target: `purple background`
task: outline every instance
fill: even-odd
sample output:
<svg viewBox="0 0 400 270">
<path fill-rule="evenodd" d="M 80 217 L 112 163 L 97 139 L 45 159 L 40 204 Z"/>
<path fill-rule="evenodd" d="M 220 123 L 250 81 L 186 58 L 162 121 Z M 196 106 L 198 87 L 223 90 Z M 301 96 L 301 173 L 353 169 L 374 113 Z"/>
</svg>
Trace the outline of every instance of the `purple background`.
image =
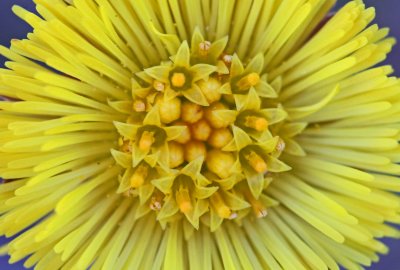
<svg viewBox="0 0 400 270">
<path fill-rule="evenodd" d="M 14 15 L 11 11 L 12 5 L 17 4 L 31 10 L 35 9 L 31 0 L 0 0 L 0 44 L 2 45 L 9 46 L 10 42 L 9 41 L 13 38 L 21 39 L 26 37 L 26 33 L 30 31 L 30 27 Z M 399 18 L 400 10 L 400 1 L 396 0 L 365 0 L 365 3 L 369 6 L 375 6 L 377 10 L 377 17 L 376 22 L 382 27 L 390 26 L 391 30 L 391 35 L 400 40 L 400 22 Z M 389 255 L 382 257 L 380 262 L 369 268 L 371 270 L 391 270 L 400 269 L 400 257 L 397 255 L 400 251 L 400 241 L 389 239 L 385 241 L 391 249 Z M 395 75 L 400 76 L 400 45 L 396 45 L 386 62 L 392 64 L 396 71 Z M 10 266 L 7 262 L 8 258 L 7 257 L 0 257 L 0 270 L 15 270 L 24 269 L 21 262 Z M 5 243 L 5 239 L 0 237 L 0 245 Z M 339 0 L 338 6 L 348 1 Z M 0 63 L 2 64 L 5 59 L 0 56 Z"/>
</svg>

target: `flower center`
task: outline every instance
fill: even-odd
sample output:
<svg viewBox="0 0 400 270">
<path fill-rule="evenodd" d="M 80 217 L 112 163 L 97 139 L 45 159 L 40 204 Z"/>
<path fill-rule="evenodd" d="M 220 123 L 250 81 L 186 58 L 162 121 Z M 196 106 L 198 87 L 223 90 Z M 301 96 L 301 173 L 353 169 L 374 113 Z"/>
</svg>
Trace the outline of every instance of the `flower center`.
<svg viewBox="0 0 400 270">
<path fill-rule="evenodd" d="M 284 148 L 284 141 L 273 133 L 270 123 L 275 124 L 281 122 L 285 118 L 275 119 L 281 109 L 274 105 L 276 94 L 263 75 L 260 66 L 263 57 L 257 56 L 244 65 L 236 55 L 231 56 L 224 53 L 224 47 L 217 49 L 221 42 L 212 43 L 208 41 L 200 40 L 198 45 L 190 49 L 185 41 L 169 63 L 147 69 L 133 78 L 132 100 L 132 111 L 126 123 L 115 124 L 121 135 L 118 152 L 114 156 L 119 164 L 126 169 L 120 178 L 120 191 L 129 196 L 137 196 L 144 213 L 148 209 L 156 212 L 158 220 L 163 223 L 184 217 L 197 229 L 201 223 L 214 230 L 225 220 L 242 218 L 252 211 L 256 217 L 266 217 L 268 205 L 264 192 L 270 181 L 270 173 L 277 173 L 290 169 L 278 159 Z"/>
</svg>

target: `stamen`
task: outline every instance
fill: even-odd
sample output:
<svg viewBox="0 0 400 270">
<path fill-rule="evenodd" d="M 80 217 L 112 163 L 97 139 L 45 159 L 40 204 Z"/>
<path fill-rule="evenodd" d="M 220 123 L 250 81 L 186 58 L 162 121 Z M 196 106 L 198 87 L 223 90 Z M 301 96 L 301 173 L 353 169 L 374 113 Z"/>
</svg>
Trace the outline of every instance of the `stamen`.
<svg viewBox="0 0 400 270">
<path fill-rule="evenodd" d="M 176 193 L 176 201 L 178 205 L 181 212 L 186 214 L 190 212 L 193 208 L 190 197 L 189 191 L 188 189 L 181 186 L 177 192 Z"/>
<path fill-rule="evenodd" d="M 203 141 L 207 141 L 211 133 L 211 128 L 209 124 L 208 124 L 206 120 L 202 119 L 191 126 L 191 129 L 193 137 L 198 140 Z"/>
<path fill-rule="evenodd" d="M 148 168 L 146 165 L 140 164 L 142 165 L 139 165 L 132 176 L 130 180 L 131 187 L 133 188 L 137 188 L 143 185 L 144 182 L 148 175 Z"/>
<path fill-rule="evenodd" d="M 202 156 L 205 157 L 206 155 L 206 147 L 204 143 L 199 141 L 191 141 L 185 145 L 185 160 L 188 162 L 190 162 Z"/>
<path fill-rule="evenodd" d="M 133 110 L 136 112 L 144 112 L 146 109 L 146 104 L 141 100 L 135 100 L 133 103 Z"/>
<path fill-rule="evenodd" d="M 171 84 L 173 87 L 177 87 L 179 88 L 184 86 L 186 82 L 186 78 L 184 73 L 176 72 L 172 75 L 171 80 Z"/>
<path fill-rule="evenodd" d="M 251 153 L 246 156 L 245 157 L 251 167 L 258 173 L 266 173 L 267 171 L 267 165 L 265 161 L 256 153 L 252 151 Z"/>
<path fill-rule="evenodd" d="M 268 122 L 265 118 L 261 117 L 253 116 L 247 116 L 245 119 L 245 124 L 243 124 L 247 127 L 252 128 L 258 131 L 265 131 L 268 127 Z"/>
<path fill-rule="evenodd" d="M 163 83 L 159 81 L 155 80 L 153 84 L 153 88 L 156 90 L 161 92 L 165 90 L 165 86 L 164 83 Z"/>
<path fill-rule="evenodd" d="M 145 131 L 144 131 L 139 142 L 139 149 L 145 152 L 148 152 L 150 149 L 155 140 L 153 132 Z"/>
<path fill-rule="evenodd" d="M 244 194 L 248 201 L 252 206 L 252 208 L 257 218 L 262 218 L 267 216 L 268 212 L 266 207 L 258 200 L 253 196 L 249 190 L 248 190 L 244 192 Z"/>
<path fill-rule="evenodd" d="M 244 91 L 249 89 L 253 86 L 257 85 L 260 81 L 260 77 L 258 73 L 253 72 L 245 76 L 238 81 L 237 85 L 239 89 L 239 90 Z"/>
<path fill-rule="evenodd" d="M 211 42 L 209 41 L 204 41 L 199 44 L 199 54 L 202 56 L 207 56 L 211 47 Z"/>
<path fill-rule="evenodd" d="M 203 116 L 203 110 L 200 105 L 190 102 L 184 102 L 182 105 L 182 110 L 181 112 L 182 120 L 188 123 L 194 123 L 200 120 Z"/>
<path fill-rule="evenodd" d="M 211 204 L 217 213 L 221 218 L 228 219 L 234 218 L 235 216 L 232 212 L 230 208 L 226 205 L 222 197 L 219 193 L 220 192 L 217 192 L 213 194 L 210 199 Z"/>
</svg>

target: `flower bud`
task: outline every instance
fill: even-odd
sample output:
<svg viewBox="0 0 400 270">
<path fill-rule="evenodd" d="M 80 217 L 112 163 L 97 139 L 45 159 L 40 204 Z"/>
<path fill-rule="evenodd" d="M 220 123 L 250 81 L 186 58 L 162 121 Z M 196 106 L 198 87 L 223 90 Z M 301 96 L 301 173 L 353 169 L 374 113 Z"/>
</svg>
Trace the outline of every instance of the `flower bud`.
<svg viewBox="0 0 400 270">
<path fill-rule="evenodd" d="M 215 149 L 210 151 L 209 151 L 207 155 L 206 162 L 208 169 L 218 175 L 221 179 L 227 178 L 231 175 L 230 171 L 235 162 L 235 160 L 232 154 L 228 152 L 224 152 L 220 150 Z"/>
<path fill-rule="evenodd" d="M 160 98 L 157 102 L 159 109 L 161 121 L 164 123 L 170 123 L 180 118 L 181 112 L 181 100 L 176 97 L 170 100 L 167 100 L 163 98 Z"/>
<path fill-rule="evenodd" d="M 223 104 L 219 102 L 215 103 L 214 102 L 211 106 L 206 109 L 205 113 L 205 117 L 213 128 L 224 128 L 230 125 L 231 124 L 229 121 L 222 119 L 214 114 L 215 111 L 222 110 L 226 110 L 229 108 Z"/>
<path fill-rule="evenodd" d="M 222 148 L 225 146 L 232 140 L 233 136 L 231 132 L 228 128 L 224 128 L 220 129 L 217 129 L 213 130 L 208 140 L 208 143 L 215 148 Z"/>
<path fill-rule="evenodd" d="M 190 162 L 202 156 L 205 157 L 206 155 L 206 151 L 207 151 L 204 143 L 199 141 L 191 141 L 185 145 L 185 160 L 188 162 Z"/>
<path fill-rule="evenodd" d="M 168 143 L 169 151 L 169 164 L 170 168 L 174 168 L 179 166 L 180 165 L 184 162 L 184 149 L 182 145 L 176 142 L 171 141 L 171 142 Z"/>
<path fill-rule="evenodd" d="M 179 137 L 174 140 L 175 141 L 179 143 L 184 144 L 188 142 L 191 138 L 191 134 L 189 128 L 184 122 L 179 121 L 174 123 L 175 126 L 184 126 L 186 127 L 180 135 Z"/>
<path fill-rule="evenodd" d="M 207 141 L 211 133 L 211 128 L 209 124 L 208 124 L 206 120 L 202 119 L 191 126 L 191 133 L 194 139 L 201 141 Z"/>
<path fill-rule="evenodd" d="M 221 95 L 218 90 L 221 86 L 221 84 L 218 80 L 213 78 L 209 78 L 207 81 L 203 80 L 199 82 L 199 86 L 200 88 L 207 100 L 210 104 L 214 102 L 219 101 L 221 97 Z"/>
<path fill-rule="evenodd" d="M 190 102 L 184 102 L 182 105 L 181 113 L 182 117 L 181 116 L 182 120 L 188 123 L 194 123 L 200 120 L 203 116 L 203 110 L 201 106 L 197 104 Z"/>
</svg>

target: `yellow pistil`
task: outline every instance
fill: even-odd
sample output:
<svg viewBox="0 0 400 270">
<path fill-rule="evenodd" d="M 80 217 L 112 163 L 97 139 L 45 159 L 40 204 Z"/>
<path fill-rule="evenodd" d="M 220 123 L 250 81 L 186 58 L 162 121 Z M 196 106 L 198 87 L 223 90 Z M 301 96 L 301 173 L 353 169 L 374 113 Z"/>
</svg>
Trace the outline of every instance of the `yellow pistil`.
<svg viewBox="0 0 400 270">
<path fill-rule="evenodd" d="M 148 175 L 148 168 L 147 166 L 142 164 L 143 165 L 139 165 L 132 176 L 130 180 L 130 184 L 132 188 L 137 188 L 143 185 L 144 182 Z"/>
<path fill-rule="evenodd" d="M 189 128 L 184 122 L 179 121 L 174 123 L 175 126 L 185 126 L 185 128 L 178 138 L 177 137 L 174 141 L 178 142 L 179 143 L 184 144 L 190 141 L 191 137 L 191 134 Z"/>
<path fill-rule="evenodd" d="M 214 149 L 210 151 L 209 151 L 207 155 L 206 162 L 208 169 L 219 176 L 221 178 L 228 178 L 231 174 L 231 169 L 235 162 L 234 156 L 230 153 L 221 151 L 221 150 Z"/>
<path fill-rule="evenodd" d="M 153 88 L 158 91 L 160 92 L 164 91 L 165 87 L 165 84 L 159 81 L 155 80 L 153 83 Z"/>
<path fill-rule="evenodd" d="M 208 124 L 206 120 L 202 119 L 191 126 L 191 133 L 194 138 L 195 139 L 201 141 L 207 141 L 211 133 L 211 128 L 209 124 Z"/>
<path fill-rule="evenodd" d="M 182 104 L 181 115 L 182 120 L 188 123 L 194 123 L 198 121 L 203 117 L 203 113 L 204 113 L 202 108 L 200 105 L 190 102 L 185 102 Z"/>
<path fill-rule="evenodd" d="M 219 216 L 222 218 L 226 219 L 230 219 L 235 217 L 235 215 L 232 215 L 232 211 L 231 210 L 225 203 L 222 197 L 219 193 L 220 192 L 215 192 L 210 198 L 210 202 L 212 206 L 218 215 Z"/>
<path fill-rule="evenodd" d="M 252 151 L 251 153 L 246 156 L 245 157 L 251 167 L 258 173 L 266 173 L 267 171 L 267 165 L 265 161 L 256 153 Z"/>
<path fill-rule="evenodd" d="M 207 56 L 211 47 L 211 42 L 209 41 L 204 41 L 199 44 L 199 52 L 200 56 Z"/>
<path fill-rule="evenodd" d="M 231 132 L 228 128 L 223 128 L 221 129 L 217 129 L 213 130 L 208 140 L 208 143 L 212 146 L 216 148 L 222 148 L 225 146 L 232 140 L 233 136 Z"/>
<path fill-rule="evenodd" d="M 246 198 L 251 205 L 254 212 L 257 217 L 258 218 L 262 218 L 268 215 L 267 209 L 262 203 L 253 196 L 249 190 L 248 190 L 244 192 L 244 194 Z"/>
<path fill-rule="evenodd" d="M 144 112 L 146 109 L 146 104 L 141 100 L 135 100 L 133 103 L 133 110 L 136 112 Z"/>
<path fill-rule="evenodd" d="M 190 212 L 193 208 L 190 197 L 189 191 L 187 188 L 181 187 L 180 187 L 175 196 L 176 196 L 176 201 L 181 212 L 186 214 Z"/>
<path fill-rule="evenodd" d="M 191 141 L 187 143 L 184 148 L 185 150 L 185 160 L 188 162 L 190 162 L 202 156 L 205 157 L 207 152 L 206 147 L 204 143 L 199 141 Z"/>
<path fill-rule="evenodd" d="M 210 104 L 214 102 L 218 101 L 221 99 L 221 95 L 219 91 L 218 91 L 221 86 L 221 85 L 220 81 L 214 78 L 209 78 L 207 81 L 203 80 L 198 83 L 200 84 L 198 84 L 202 92 Z"/>
<path fill-rule="evenodd" d="M 172 75 L 171 80 L 171 84 L 174 88 L 175 87 L 179 88 L 184 86 L 186 82 L 186 77 L 184 73 L 178 72 L 176 72 Z"/>
<path fill-rule="evenodd" d="M 257 85 L 260 81 L 260 77 L 258 73 L 253 72 L 245 76 L 238 81 L 237 86 L 239 90 L 244 91 L 249 89 L 253 86 Z"/>
<path fill-rule="evenodd" d="M 179 166 L 180 165 L 184 162 L 184 147 L 180 144 L 176 142 L 170 142 L 168 143 L 169 151 L 169 164 L 170 168 L 174 168 Z"/>
<path fill-rule="evenodd" d="M 256 116 L 248 116 L 245 118 L 245 122 L 244 124 L 245 126 L 256 130 L 257 131 L 265 131 L 268 127 L 268 122 L 265 118 Z"/>
<path fill-rule="evenodd" d="M 153 132 L 145 131 L 144 131 L 140 139 L 139 144 L 139 149 L 145 152 L 149 151 L 151 147 L 155 140 Z"/>
</svg>

